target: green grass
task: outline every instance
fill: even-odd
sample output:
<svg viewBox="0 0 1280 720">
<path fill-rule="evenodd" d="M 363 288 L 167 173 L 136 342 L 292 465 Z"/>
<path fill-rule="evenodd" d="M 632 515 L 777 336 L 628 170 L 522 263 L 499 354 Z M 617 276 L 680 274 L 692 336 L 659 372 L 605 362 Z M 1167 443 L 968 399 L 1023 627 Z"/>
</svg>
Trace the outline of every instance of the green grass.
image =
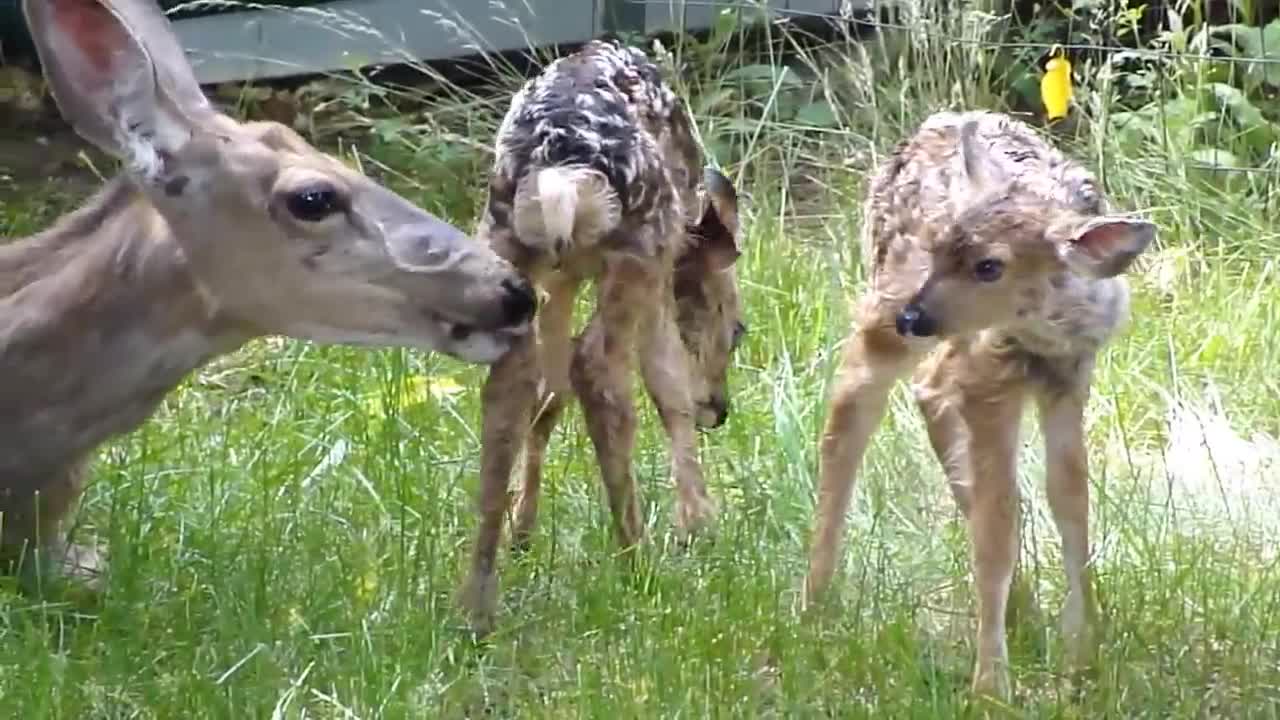
<svg viewBox="0 0 1280 720">
<path fill-rule="evenodd" d="M 727 427 L 704 436 L 702 458 L 722 515 L 716 538 L 680 553 L 669 544 L 672 496 L 658 424 L 647 404 L 635 464 L 654 540 L 633 574 L 616 561 L 591 449 L 576 407 L 553 437 L 540 525 L 531 554 L 519 560 L 503 555 L 500 628 L 483 644 L 472 640 L 450 598 L 465 569 L 474 520 L 481 371 L 438 356 L 263 340 L 196 373 L 143 429 L 102 449 L 76 530 L 107 544 L 113 564 L 107 594 L 95 604 L 40 602 L 0 584 L 0 715 L 16 718 L 779 717 L 953 717 L 991 712 L 1016 717 L 1280 717 L 1280 612 L 1276 464 L 1235 471 L 1231 463 L 1266 443 L 1243 444 L 1197 470 L 1176 401 L 1202 405 L 1212 391 L 1237 435 L 1280 432 L 1280 285 L 1274 281 L 1280 234 L 1256 196 L 1217 193 L 1165 168 L 1163 157 L 1119 158 L 1104 142 L 1073 145 L 1085 161 L 1107 169 L 1109 190 L 1125 207 L 1148 208 L 1161 225 L 1160 246 L 1135 274 L 1134 323 L 1102 356 L 1088 417 L 1092 442 L 1096 568 L 1106 623 L 1098 668 L 1084 679 L 1064 674 L 1055 617 L 1064 591 L 1056 538 L 1043 498 L 1038 435 L 1029 421 L 1024 462 L 1024 563 L 1046 617 L 1018 627 L 1012 647 L 1016 695 L 1010 708 L 970 701 L 972 603 L 965 535 L 907 394 L 900 389 L 863 466 L 835 608 L 807 621 L 794 611 L 812 509 L 816 444 L 837 345 L 847 328 L 848 304 L 862 288 L 858 241 L 861 186 L 872 162 L 927 112 L 952 103 L 993 106 L 987 95 L 951 96 L 951 65 L 941 78 L 907 87 L 918 68 L 857 85 L 857 55 L 847 53 L 824 80 L 841 96 L 841 125 L 819 137 L 767 117 L 762 132 L 724 144 L 752 162 L 732 165 L 751 197 L 741 272 L 750 332 L 733 368 L 734 414 Z M 406 124 L 381 141 L 362 140 L 367 169 L 382 163 L 399 190 L 466 227 L 473 223 L 487 158 L 439 133 L 459 105 L 452 101 L 423 125 Z M 0 209 L 0 235 L 32 231 L 73 201 L 34 185 Z M 486 145 L 494 105 L 485 119 L 457 130 Z M 735 123 L 721 115 L 699 118 L 706 134 Z"/>
</svg>

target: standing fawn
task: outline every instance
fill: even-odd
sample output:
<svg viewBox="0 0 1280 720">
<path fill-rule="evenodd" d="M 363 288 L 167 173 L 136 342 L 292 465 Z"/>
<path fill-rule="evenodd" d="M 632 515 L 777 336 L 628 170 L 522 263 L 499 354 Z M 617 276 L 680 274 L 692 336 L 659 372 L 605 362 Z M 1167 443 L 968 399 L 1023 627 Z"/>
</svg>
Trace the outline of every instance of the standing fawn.
<svg viewBox="0 0 1280 720">
<path fill-rule="evenodd" d="M 312 147 L 289 129 L 274 123 L 240 123 L 214 110 L 202 93 L 180 47 L 154 0 L 25 0 L 24 8 L 47 79 L 61 113 L 81 136 L 125 161 L 125 171 L 87 203 L 40 234 L 0 245 L 0 552 L 27 569 L 34 564 L 95 580 L 101 568 L 96 551 L 67 544 L 62 523 L 80 494 L 86 466 L 97 445 L 139 426 L 190 371 L 260 335 L 278 334 L 322 342 L 435 349 L 473 363 L 492 363 L 528 331 L 536 299 L 530 286 L 509 263 L 444 222 Z"/>
<path fill-rule="evenodd" d="M 896 381 L 915 370 L 915 396 L 952 492 L 970 527 L 978 602 L 975 691 L 1008 694 L 1005 612 L 1019 547 L 1016 465 L 1021 412 L 1028 394 L 1036 399 L 1045 443 L 1048 499 L 1061 536 L 1068 589 L 1061 621 L 1069 653 L 1077 663 L 1090 651 L 1095 611 L 1089 567 L 1087 459 L 1082 418 L 1097 353 L 1128 315 L 1129 290 L 1121 275 L 1156 236 L 1153 224 L 1112 214 L 1091 173 L 1040 139 L 1028 126 L 998 113 L 942 113 L 929 117 L 914 136 L 900 145 L 872 180 L 865 209 L 863 243 L 870 288 L 858 306 L 831 401 L 821 448 L 820 487 L 805 594 L 806 603 L 815 600 L 830 582 L 837 562 L 856 471 Z"/>
<path fill-rule="evenodd" d="M 726 374 L 732 351 L 744 333 L 733 264 L 738 257 L 736 193 L 730 181 L 714 170 L 705 171 L 687 109 L 641 51 L 595 41 L 577 53 L 553 63 L 515 95 L 497 137 L 488 204 L 480 229 L 481 237 L 534 280 L 547 295 L 537 321 L 537 343 L 528 338 L 492 367 L 482 396 L 483 421 L 479 528 L 471 568 L 459 597 L 477 631 L 490 629 L 497 601 L 496 556 L 507 509 L 510 476 L 518 453 L 525 449 L 523 483 L 514 518 L 513 540 L 523 548 L 535 526 L 545 447 L 571 391 L 579 398 L 601 473 L 618 542 L 626 549 L 641 540 L 643 524 L 631 465 L 636 423 L 631 384 L 634 363 L 666 429 L 677 496 L 676 524 L 683 533 L 693 533 L 713 518 L 715 507 L 707 493 L 697 455 L 696 427 L 718 427 L 729 415 Z M 579 286 L 594 278 L 597 287 L 594 312 L 582 335 L 572 338 L 572 311 Z"/>
</svg>

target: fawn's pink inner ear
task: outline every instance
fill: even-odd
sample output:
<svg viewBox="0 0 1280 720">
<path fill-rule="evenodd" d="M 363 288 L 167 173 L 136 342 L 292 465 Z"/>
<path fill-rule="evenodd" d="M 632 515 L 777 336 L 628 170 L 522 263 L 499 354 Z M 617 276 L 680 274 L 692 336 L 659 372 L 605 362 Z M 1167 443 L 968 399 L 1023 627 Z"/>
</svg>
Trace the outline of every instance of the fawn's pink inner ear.
<svg viewBox="0 0 1280 720">
<path fill-rule="evenodd" d="M 67 35 L 72 44 L 81 52 L 92 68 L 102 75 L 108 75 L 112 72 L 116 54 L 132 42 L 127 31 L 113 14 L 99 0 L 46 0 L 52 3 L 55 26 Z"/>
<path fill-rule="evenodd" d="M 1101 258 L 1110 255 L 1126 242 L 1131 229 L 1124 223 L 1114 222 L 1099 225 L 1092 227 L 1075 238 L 1074 244 L 1092 256 Z"/>
</svg>

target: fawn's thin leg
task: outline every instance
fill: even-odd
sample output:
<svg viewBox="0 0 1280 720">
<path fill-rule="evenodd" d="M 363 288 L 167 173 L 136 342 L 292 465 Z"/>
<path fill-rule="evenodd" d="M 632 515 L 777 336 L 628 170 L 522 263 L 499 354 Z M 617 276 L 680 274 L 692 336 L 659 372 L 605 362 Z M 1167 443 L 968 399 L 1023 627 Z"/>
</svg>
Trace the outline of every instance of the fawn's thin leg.
<svg viewBox="0 0 1280 720">
<path fill-rule="evenodd" d="M 969 465 L 967 454 L 969 435 L 963 417 L 959 411 L 959 391 L 947 383 L 948 373 L 956 371 L 950 364 L 941 360 L 920 368 L 919 377 L 913 388 L 913 393 L 924 421 L 930 444 L 943 469 L 949 490 L 967 521 L 972 505 L 968 473 Z"/>
<path fill-rule="evenodd" d="M 976 692 L 1006 697 L 1009 689 L 1006 632 L 1006 610 L 1019 549 L 1018 502 L 1016 466 L 1023 393 L 1020 381 L 985 387 L 979 393 L 972 388 L 966 389 L 961 413 L 969 430 L 970 440 L 968 449 L 971 507 L 968 517 L 973 546 L 973 566 L 978 599 L 977 656 L 973 687 Z"/>
<path fill-rule="evenodd" d="M 647 390 L 659 413 L 669 440 L 671 470 L 677 492 L 675 525 L 679 533 L 686 538 L 702 530 L 715 519 L 716 507 L 707 490 L 697 452 L 697 435 L 690 383 L 689 359 L 670 309 L 664 308 L 645 329 L 640 350 L 641 374 Z"/>
<path fill-rule="evenodd" d="M 592 441 L 606 491 L 618 542 L 625 549 L 637 544 L 643 535 L 643 523 L 631 466 L 637 420 L 632 395 L 632 369 L 638 327 L 645 314 L 655 311 L 655 299 L 662 288 L 659 271 L 653 261 L 618 254 L 607 257 L 598 284 L 596 311 L 575 348 L 570 371 L 571 382 L 581 403 L 589 435 Z"/>
<path fill-rule="evenodd" d="M 830 402 L 821 446 L 820 484 L 803 602 L 806 606 L 821 595 L 833 576 L 846 522 L 845 515 L 851 498 L 857 471 L 871 436 L 883 417 L 889 392 L 896 381 L 911 370 L 922 349 L 914 350 L 893 330 L 893 316 L 880 308 L 873 297 L 864 302 L 860 320 L 845 344 L 842 363 Z"/>
<path fill-rule="evenodd" d="M 84 460 L 43 486 L 36 495 L 7 502 L 0 523 L 0 561 L 18 565 L 24 582 L 31 583 L 46 578 L 65 577 L 87 583 L 91 588 L 100 589 L 106 569 L 106 560 L 96 548 L 70 543 L 66 540 L 66 520 L 79 502 L 87 476 L 88 462 Z"/>
<path fill-rule="evenodd" d="M 931 445 L 942 466 L 949 489 L 966 522 L 971 522 L 972 499 L 971 494 L 971 464 L 968 457 L 970 438 L 968 428 L 960 410 L 963 396 L 959 388 L 952 380 L 961 376 L 967 355 L 949 350 L 934 361 L 921 366 L 914 389 L 914 393 L 923 418 Z M 1016 562 L 1006 613 L 1006 626 L 1029 621 L 1036 627 L 1040 624 L 1041 614 L 1033 590 L 1024 574 L 1019 571 L 1020 564 Z"/>
<path fill-rule="evenodd" d="M 567 403 L 572 390 L 569 378 L 569 369 L 572 350 L 572 325 L 573 305 L 580 282 L 573 278 L 564 279 L 558 278 L 545 284 L 549 296 L 538 316 L 539 354 L 544 387 L 535 407 L 536 414 L 526 443 L 523 481 L 517 501 L 512 533 L 513 545 L 517 548 L 527 547 L 536 524 L 545 452 L 551 435 Z"/>
<path fill-rule="evenodd" d="M 491 630 L 496 610 L 498 591 L 496 559 L 509 499 L 508 491 L 512 467 L 526 437 L 537 390 L 538 369 L 533 336 L 527 336 L 492 366 L 482 392 L 483 420 L 479 499 L 479 522 L 470 570 L 459 593 L 459 602 L 467 612 L 474 630 L 483 633 Z"/>
<path fill-rule="evenodd" d="M 536 403 L 533 423 L 526 441 L 522 483 L 516 499 L 512 532 L 512 548 L 518 552 L 528 549 L 537 523 L 543 466 L 550 437 L 563 413 L 567 400 L 562 392 L 546 391 L 541 394 Z"/>
<path fill-rule="evenodd" d="M 1088 517 L 1089 513 L 1088 461 L 1084 436 L 1083 417 L 1088 390 L 1087 383 L 1083 388 L 1064 393 L 1050 391 L 1042 392 L 1038 399 L 1041 428 L 1044 435 L 1047 493 L 1052 513 L 1062 539 L 1062 551 L 1068 590 L 1063 606 L 1061 622 L 1069 663 L 1074 666 L 1086 665 L 1093 648 L 1093 629 L 1096 618 L 1096 605 L 1089 563 Z"/>
</svg>

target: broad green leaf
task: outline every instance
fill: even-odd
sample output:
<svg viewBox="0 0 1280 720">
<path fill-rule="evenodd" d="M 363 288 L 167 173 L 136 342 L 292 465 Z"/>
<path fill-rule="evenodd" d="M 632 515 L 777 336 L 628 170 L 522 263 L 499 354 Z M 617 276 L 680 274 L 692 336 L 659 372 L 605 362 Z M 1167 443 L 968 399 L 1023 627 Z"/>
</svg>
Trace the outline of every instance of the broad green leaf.
<svg viewBox="0 0 1280 720">
<path fill-rule="evenodd" d="M 1226 150 L 1215 148 L 1199 148 L 1187 154 L 1188 161 L 1205 169 L 1237 169 L 1245 166 L 1238 156 Z"/>
<path fill-rule="evenodd" d="M 824 99 L 806 104 L 797 110 L 793 119 L 799 124 L 825 128 L 839 127 L 839 120 L 831 105 Z"/>
<path fill-rule="evenodd" d="M 1235 47 L 1231 50 L 1234 56 L 1247 60 L 1262 60 L 1267 62 L 1247 62 L 1247 73 L 1273 87 L 1280 87 L 1280 18 L 1263 27 L 1250 26 L 1239 24 L 1228 24 L 1212 29 L 1214 35 L 1226 35 L 1231 37 Z"/>
<path fill-rule="evenodd" d="M 1223 110 L 1232 121 L 1233 126 L 1252 151 L 1263 153 L 1277 140 L 1277 129 L 1240 89 L 1224 83 L 1212 83 L 1207 88 L 1208 96 L 1215 106 Z"/>
</svg>

